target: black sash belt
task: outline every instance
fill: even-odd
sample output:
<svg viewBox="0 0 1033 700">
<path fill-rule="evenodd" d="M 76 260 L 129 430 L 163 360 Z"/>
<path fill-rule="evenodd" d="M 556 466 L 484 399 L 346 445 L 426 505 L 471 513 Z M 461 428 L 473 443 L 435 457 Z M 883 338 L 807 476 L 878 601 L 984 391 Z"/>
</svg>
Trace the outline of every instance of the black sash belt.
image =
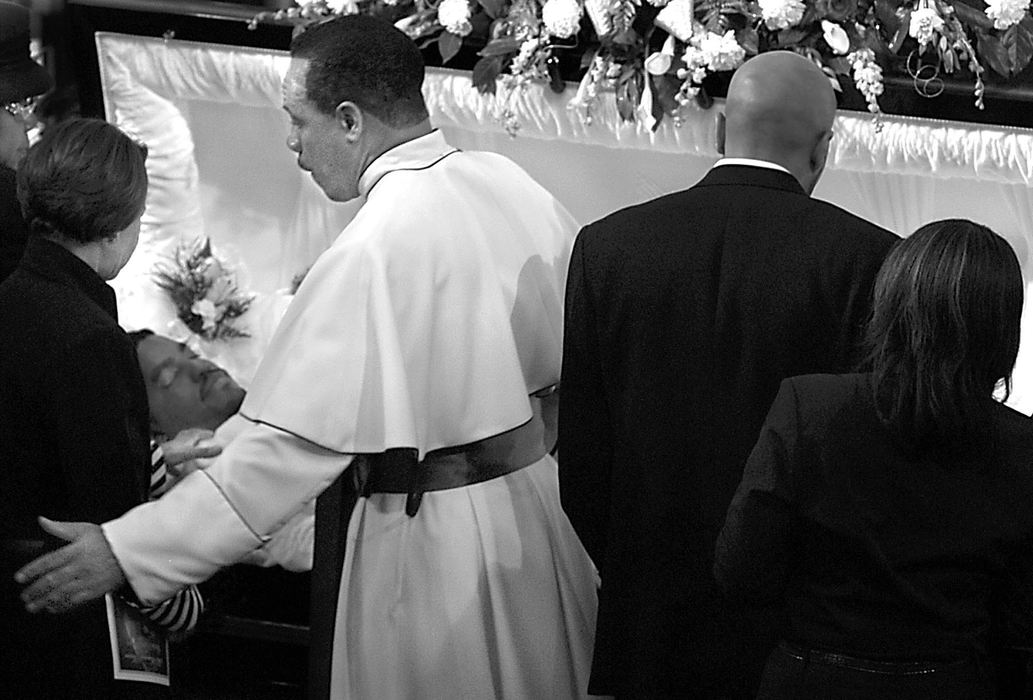
<svg viewBox="0 0 1033 700">
<path fill-rule="evenodd" d="M 779 646 L 782 651 L 798 660 L 843 668 L 855 671 L 884 675 L 904 676 L 932 674 L 955 669 L 967 663 L 964 658 L 950 661 L 906 661 L 896 662 L 858 658 L 839 653 L 799 647 L 783 640 Z"/>
<path fill-rule="evenodd" d="M 374 493 L 407 493 L 406 514 L 412 517 L 416 515 L 424 493 L 459 488 L 497 478 L 535 463 L 546 455 L 540 421 L 533 420 L 520 427 L 469 445 L 436 450 L 428 453 L 422 461 L 416 461 L 416 451 L 411 449 L 393 449 L 376 455 L 362 455 L 356 458 L 351 469 L 354 487 L 359 496 L 367 497 Z"/>
<path fill-rule="evenodd" d="M 424 493 L 459 488 L 497 478 L 534 464 L 546 455 L 543 421 L 537 417 L 520 427 L 475 443 L 429 452 L 422 461 L 417 461 L 415 449 L 404 448 L 392 449 L 380 454 L 356 456 L 346 471 L 317 499 L 314 541 L 314 554 L 310 602 L 309 699 L 324 700 L 330 697 L 330 676 L 334 630 L 348 525 L 357 500 L 375 493 L 407 493 L 405 511 L 412 518 L 417 514 Z"/>
</svg>

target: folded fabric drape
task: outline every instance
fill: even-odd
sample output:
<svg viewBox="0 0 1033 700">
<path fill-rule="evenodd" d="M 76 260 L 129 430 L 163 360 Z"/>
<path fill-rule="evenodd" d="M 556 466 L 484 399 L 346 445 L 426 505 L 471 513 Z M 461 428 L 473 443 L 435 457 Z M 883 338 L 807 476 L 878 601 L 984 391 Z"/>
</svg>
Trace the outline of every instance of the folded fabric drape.
<svg viewBox="0 0 1033 700">
<path fill-rule="evenodd" d="M 212 348 L 246 386 L 284 303 L 263 301 L 306 271 L 353 215 L 358 203 L 329 203 L 285 147 L 287 120 L 280 106 L 280 80 L 290 60 L 286 52 L 98 32 L 96 42 L 108 118 L 148 143 L 151 184 L 140 247 L 114 284 L 119 295 L 120 313 L 128 327 L 150 325 L 166 333 L 175 316 L 151 279 L 152 266 L 180 240 L 204 235 L 247 269 L 246 286 L 261 295 L 249 315 L 258 329 L 250 338 Z M 430 67 L 423 89 L 433 122 L 458 148 L 496 151 L 513 159 L 562 201 L 582 225 L 616 210 L 694 184 L 716 159 L 716 120 L 722 101 L 709 110 L 687 111 L 681 127 L 666 119 L 654 133 L 642 123 L 622 123 L 612 94 L 602 95 L 588 123 L 582 112 L 568 108 L 574 85 L 558 95 L 541 85 L 495 97 L 478 94 L 466 72 Z M 1010 240 L 1026 270 L 1033 231 L 1033 130 L 886 115 L 879 130 L 867 113 L 841 111 L 837 117 L 828 166 L 815 194 L 905 236 L 930 219 L 967 217 L 990 226 Z M 1027 413 L 1033 410 L 1033 358 L 1022 348 L 1011 404 Z M 507 109 L 519 126 L 516 137 L 507 134 L 502 119 Z"/>
</svg>

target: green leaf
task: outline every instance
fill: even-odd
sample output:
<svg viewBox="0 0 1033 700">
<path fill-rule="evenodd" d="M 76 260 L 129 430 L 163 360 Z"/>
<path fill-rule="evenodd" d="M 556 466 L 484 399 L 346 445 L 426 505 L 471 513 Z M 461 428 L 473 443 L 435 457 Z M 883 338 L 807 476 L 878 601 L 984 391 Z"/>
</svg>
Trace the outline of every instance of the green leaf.
<svg viewBox="0 0 1033 700">
<path fill-rule="evenodd" d="M 826 59 L 826 65 L 836 73 L 836 74 L 850 76 L 851 74 L 851 66 L 845 57 L 833 57 L 835 58 Z"/>
<path fill-rule="evenodd" d="M 890 43 L 889 49 L 891 53 L 897 53 L 900 49 L 908 36 L 911 13 L 911 9 L 906 9 L 900 19 L 900 22 L 895 33 Z"/>
<path fill-rule="evenodd" d="M 757 54 L 759 50 L 759 39 L 757 30 L 752 27 L 745 28 L 736 32 L 736 40 L 745 51 L 748 57 Z"/>
<path fill-rule="evenodd" d="M 486 14 L 493 19 L 504 16 L 506 3 L 505 0 L 478 0 L 479 5 L 483 8 Z"/>
<path fill-rule="evenodd" d="M 621 31 L 615 31 L 612 37 L 612 42 L 615 44 L 623 45 L 627 47 L 634 47 L 640 40 L 639 35 L 632 29 L 629 28 Z"/>
<path fill-rule="evenodd" d="M 714 11 L 713 13 L 707 15 L 704 19 L 703 24 L 706 30 L 718 34 L 723 34 L 724 30 L 724 22 L 722 14 L 718 11 Z"/>
<path fill-rule="evenodd" d="M 502 56 L 482 57 L 474 66 L 472 72 L 472 83 L 479 93 L 495 95 L 496 90 L 496 78 L 501 73 L 505 60 Z"/>
<path fill-rule="evenodd" d="M 973 28 L 979 28 L 989 30 L 993 28 L 993 21 L 982 11 L 968 5 L 963 2 L 954 2 L 953 8 L 958 18 L 963 24 Z"/>
<path fill-rule="evenodd" d="M 659 92 L 659 87 L 665 76 L 653 76 L 647 73 L 644 78 L 650 81 L 653 95 L 651 106 L 651 115 L 654 120 L 653 131 L 657 130 L 667 114 L 664 102 L 660 99 Z"/>
<path fill-rule="evenodd" d="M 779 47 L 793 47 L 798 45 L 808 36 L 808 32 L 797 28 L 788 28 L 778 32 L 776 35 Z"/>
<path fill-rule="evenodd" d="M 661 76 L 653 76 L 654 100 L 654 110 L 658 104 L 666 114 L 672 114 L 676 112 L 680 106 L 676 99 L 676 96 L 681 87 L 682 81 L 670 74 L 666 74 Z"/>
<path fill-rule="evenodd" d="M 618 83 L 616 87 L 616 103 L 621 119 L 626 122 L 635 122 L 635 112 L 641 97 L 641 87 L 640 85 L 641 75 L 637 74 L 632 74 L 626 79 L 622 78 Z"/>
<path fill-rule="evenodd" d="M 1007 78 L 1014 77 L 1028 65 L 1033 57 L 1033 19 L 1027 14 L 1022 21 L 996 36 L 977 30 L 979 54 L 992 70 Z"/>
<path fill-rule="evenodd" d="M 448 31 L 443 31 L 438 40 L 438 48 L 443 64 L 447 64 L 459 51 L 462 45 L 462 38 Z"/>
<path fill-rule="evenodd" d="M 482 49 L 477 54 L 482 57 L 499 56 L 518 52 L 521 45 L 521 41 L 517 39 L 509 37 L 501 37 L 491 41 Z"/>
<path fill-rule="evenodd" d="M 878 24 L 881 26 L 886 36 L 894 36 L 902 23 L 905 27 L 905 31 L 910 18 L 910 9 L 907 10 L 908 16 L 904 18 L 896 12 L 903 6 L 899 0 L 875 0 L 873 11 Z M 907 20 L 902 22 L 902 18 Z"/>
</svg>

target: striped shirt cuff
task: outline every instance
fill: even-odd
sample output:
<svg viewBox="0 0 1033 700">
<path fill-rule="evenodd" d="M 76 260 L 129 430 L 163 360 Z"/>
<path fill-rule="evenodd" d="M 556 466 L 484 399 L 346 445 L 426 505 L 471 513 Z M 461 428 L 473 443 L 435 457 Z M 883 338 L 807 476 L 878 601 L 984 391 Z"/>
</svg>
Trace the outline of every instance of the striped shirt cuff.
<svg viewBox="0 0 1033 700">
<path fill-rule="evenodd" d="M 204 608 L 204 603 L 202 595 L 196 586 L 191 585 L 167 600 L 155 606 L 141 606 L 139 609 L 142 615 L 155 625 L 169 632 L 187 632 L 195 627 Z"/>
</svg>

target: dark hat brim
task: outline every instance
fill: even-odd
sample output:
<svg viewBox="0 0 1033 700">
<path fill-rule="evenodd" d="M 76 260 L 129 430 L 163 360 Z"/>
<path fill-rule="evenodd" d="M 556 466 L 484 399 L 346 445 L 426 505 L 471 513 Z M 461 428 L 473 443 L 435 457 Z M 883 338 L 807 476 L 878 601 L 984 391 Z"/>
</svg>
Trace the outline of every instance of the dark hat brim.
<svg viewBox="0 0 1033 700">
<path fill-rule="evenodd" d="M 35 61 L 27 58 L 16 63 L 0 66 L 0 105 L 16 102 L 48 92 L 53 86 L 52 78 L 46 69 Z"/>
</svg>

